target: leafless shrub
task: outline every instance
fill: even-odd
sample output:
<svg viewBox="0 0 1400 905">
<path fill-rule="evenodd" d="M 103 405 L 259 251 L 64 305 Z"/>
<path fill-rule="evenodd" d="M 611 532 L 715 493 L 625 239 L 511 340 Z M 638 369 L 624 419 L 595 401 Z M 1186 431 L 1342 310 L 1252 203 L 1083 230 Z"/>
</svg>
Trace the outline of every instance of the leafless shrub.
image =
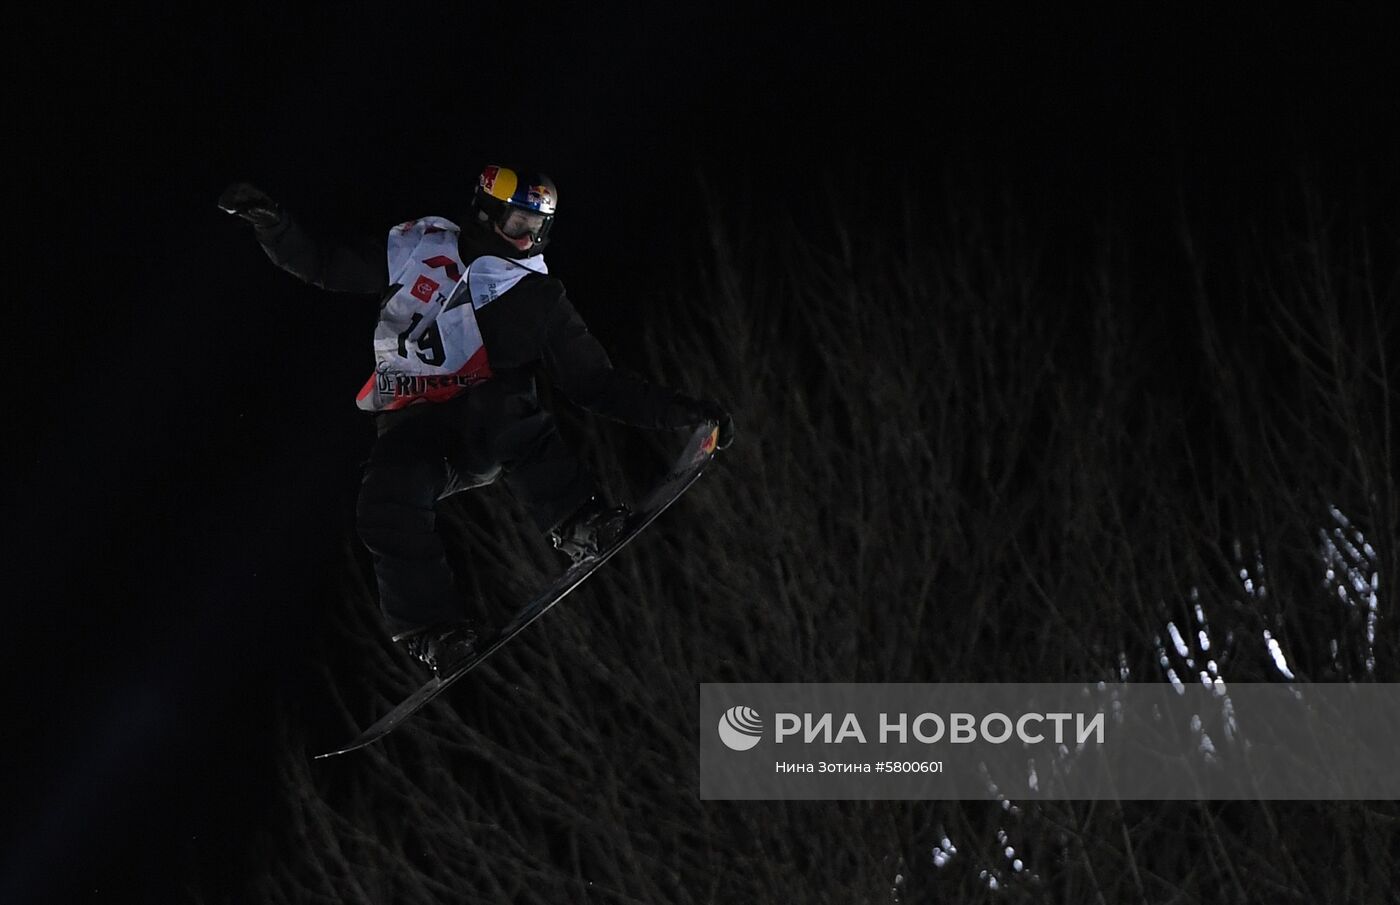
<svg viewBox="0 0 1400 905">
<path fill-rule="evenodd" d="M 1192 313 L 1195 343 L 1179 351 L 1182 393 L 1152 391 L 1127 298 L 1144 279 L 1110 241 L 1092 269 L 1051 291 L 1035 243 L 1014 215 L 991 223 L 963 211 L 897 249 L 844 233 L 822 248 L 791 227 L 753 256 L 743 221 L 714 217 L 707 260 L 651 325 L 649 370 L 663 381 L 715 394 L 733 406 L 741 442 L 643 539 L 422 718 L 361 755 L 313 765 L 303 719 L 289 708 L 283 722 L 282 803 L 249 897 L 268 902 L 586 902 L 1379 901 L 1396 885 L 1394 804 L 700 802 L 694 716 L 699 681 L 1161 681 L 1166 670 L 1205 669 L 1205 657 L 1167 641 L 1170 622 L 1214 637 L 1213 666 L 1235 681 L 1278 679 L 1270 638 L 1301 680 L 1395 680 L 1397 519 L 1390 361 L 1395 332 L 1395 249 L 1323 216 L 1316 204 L 1298 236 L 1257 235 L 1225 300 L 1186 230 L 1183 281 L 1153 298 Z M 364 723 L 417 682 L 420 674 L 381 637 L 363 559 L 347 546 L 346 606 L 325 637 L 323 686 L 303 705 L 336 713 L 342 733 Z M 449 503 L 443 520 L 470 591 L 498 617 L 549 576 L 553 557 L 498 487 Z M 615 463 L 664 462 L 663 442 L 604 428 L 588 454 L 616 488 L 640 484 Z M 1214 312 L 1238 304 L 1258 315 L 1246 336 L 1231 335 Z"/>
</svg>

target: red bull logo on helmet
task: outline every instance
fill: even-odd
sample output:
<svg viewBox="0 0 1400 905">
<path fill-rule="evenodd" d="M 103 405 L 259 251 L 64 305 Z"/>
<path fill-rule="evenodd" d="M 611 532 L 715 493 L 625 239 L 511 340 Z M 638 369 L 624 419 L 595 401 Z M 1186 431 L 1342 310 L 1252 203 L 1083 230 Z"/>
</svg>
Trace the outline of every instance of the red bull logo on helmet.
<svg viewBox="0 0 1400 905">
<path fill-rule="evenodd" d="M 539 184 L 526 187 L 526 202 L 529 207 L 542 213 L 554 214 L 557 200 L 553 190 L 548 184 Z"/>
</svg>

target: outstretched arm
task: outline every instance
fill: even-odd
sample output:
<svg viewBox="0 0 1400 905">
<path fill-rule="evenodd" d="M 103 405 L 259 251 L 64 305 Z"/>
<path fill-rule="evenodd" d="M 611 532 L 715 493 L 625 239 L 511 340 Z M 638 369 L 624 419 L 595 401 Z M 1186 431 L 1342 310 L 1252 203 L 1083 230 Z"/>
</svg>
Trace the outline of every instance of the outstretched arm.
<svg viewBox="0 0 1400 905">
<path fill-rule="evenodd" d="M 219 201 L 220 208 L 251 223 L 255 234 L 267 255 L 276 265 L 309 283 L 330 291 L 369 293 L 380 292 L 388 282 L 385 241 L 373 238 L 338 241 L 311 235 L 268 195 L 246 183 L 235 183 L 224 192 Z"/>
<path fill-rule="evenodd" d="M 368 293 L 380 292 L 388 282 L 385 240 L 366 238 L 336 241 L 311 235 L 288 215 L 284 215 L 279 223 L 267 228 L 255 227 L 255 234 L 269 258 L 281 268 L 309 283 L 330 291 Z"/>
<path fill-rule="evenodd" d="M 721 426 L 720 447 L 728 446 L 733 434 L 733 425 L 728 413 L 716 402 L 691 398 L 673 390 L 652 384 L 635 373 L 613 367 L 603 347 L 591 333 L 566 297 L 561 297 L 546 325 L 545 364 L 558 389 L 580 407 L 608 418 L 646 429 L 676 428 L 711 421 Z"/>
</svg>

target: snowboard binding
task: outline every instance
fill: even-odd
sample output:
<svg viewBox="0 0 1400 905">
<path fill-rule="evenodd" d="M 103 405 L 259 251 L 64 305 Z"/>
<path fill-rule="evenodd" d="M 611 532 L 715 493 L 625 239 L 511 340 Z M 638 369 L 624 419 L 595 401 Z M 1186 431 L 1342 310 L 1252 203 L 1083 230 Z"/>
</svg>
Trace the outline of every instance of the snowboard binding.
<svg viewBox="0 0 1400 905">
<path fill-rule="evenodd" d="M 470 659 L 476 652 L 478 633 L 471 623 L 461 623 L 432 626 L 401 639 L 409 654 L 428 666 L 439 679 L 450 674 L 456 667 Z"/>
<path fill-rule="evenodd" d="M 609 507 L 599 496 L 593 496 L 574 513 L 550 531 L 549 535 L 554 547 L 567 555 L 575 565 L 597 556 L 621 538 L 625 532 L 630 511 L 626 506 Z"/>
</svg>

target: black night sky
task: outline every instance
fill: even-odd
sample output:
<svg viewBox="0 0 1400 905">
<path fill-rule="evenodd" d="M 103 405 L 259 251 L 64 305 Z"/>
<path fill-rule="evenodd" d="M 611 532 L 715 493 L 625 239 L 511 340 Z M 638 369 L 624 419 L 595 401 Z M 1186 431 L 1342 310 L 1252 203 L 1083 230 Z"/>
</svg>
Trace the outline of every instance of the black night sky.
<svg viewBox="0 0 1400 905">
<path fill-rule="evenodd" d="M 1400 20 L 1381 4 L 1253 5 L 1206 4 L 1017 9 L 986 4 L 912 5 L 903 13 L 652 6 L 621 14 L 583 5 L 446 12 L 443 3 L 228 5 L 215 12 L 109 10 L 12 27 L 32 61 L 12 72 L 25 125 L 10 134 L 20 199 L 8 229 L 20 241 L 10 281 L 23 384 L 6 445 L 11 456 L 6 652 L 11 699 L 1 897 L 5 902 L 173 900 L 185 852 L 205 844 L 233 846 L 265 817 L 274 695 L 307 680 L 304 652 L 336 590 L 335 570 L 371 430 L 352 400 L 368 365 L 373 302 L 318 292 L 270 266 L 247 231 L 213 204 L 228 181 L 252 180 L 309 223 L 332 233 L 371 233 L 425 213 L 460 217 L 482 164 L 518 161 L 553 175 L 562 204 L 549 261 L 594 331 L 620 362 L 640 361 L 635 326 L 704 247 L 709 209 L 791 220 L 821 233 L 834 210 L 851 229 L 888 228 L 903 203 L 930 212 L 956 199 L 1013 196 L 1053 258 L 1111 220 L 1147 259 L 1174 234 L 1174 215 L 1184 203 L 1219 238 L 1285 200 L 1301 175 L 1360 204 L 1394 227 L 1400 169 L 1400 65 L 1394 47 Z"/>
</svg>

